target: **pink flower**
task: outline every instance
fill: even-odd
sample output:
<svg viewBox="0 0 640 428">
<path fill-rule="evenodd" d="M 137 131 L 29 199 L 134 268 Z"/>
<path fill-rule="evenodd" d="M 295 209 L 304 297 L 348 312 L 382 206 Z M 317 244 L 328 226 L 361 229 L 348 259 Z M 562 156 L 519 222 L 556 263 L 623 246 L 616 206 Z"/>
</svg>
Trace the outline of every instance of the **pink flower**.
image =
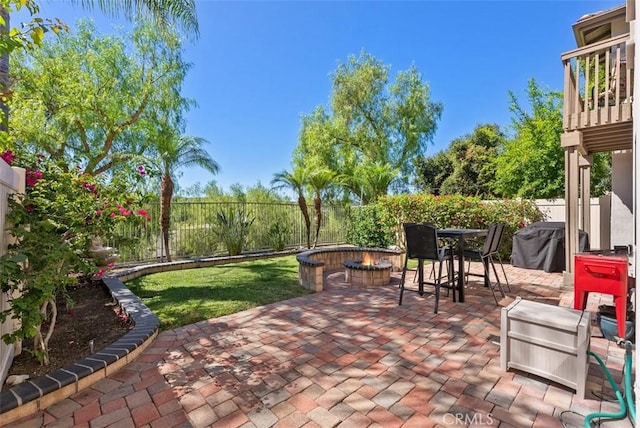
<svg viewBox="0 0 640 428">
<path fill-rule="evenodd" d="M 138 215 L 143 216 L 146 220 L 150 220 L 151 218 L 151 217 L 146 210 L 142 209 L 138 209 L 137 212 Z"/>
<path fill-rule="evenodd" d="M 34 211 L 34 206 L 31 204 L 30 204 L 26 206 L 25 209 L 29 213 Z"/>
<path fill-rule="evenodd" d="M 111 212 L 113 213 L 109 213 L 111 214 L 109 215 L 111 218 L 115 218 L 116 217 L 116 213 L 115 212 Z"/>
<path fill-rule="evenodd" d="M 139 164 L 137 168 L 139 173 L 141 176 L 145 176 L 146 174 L 145 168 L 144 165 Z"/>
<path fill-rule="evenodd" d="M 125 216 L 125 217 L 131 215 L 132 213 L 131 211 L 120 205 L 118 205 L 117 208 L 119 209 L 120 215 Z"/>
<path fill-rule="evenodd" d="M 106 270 L 103 268 L 102 268 L 94 275 L 99 278 L 101 277 L 105 274 Z"/>
<path fill-rule="evenodd" d="M 88 183 L 86 182 L 82 182 L 82 187 L 94 194 L 97 194 L 96 188 L 95 184 Z"/>
<path fill-rule="evenodd" d="M 39 179 L 42 179 L 43 175 L 41 171 L 37 170 L 26 169 L 26 182 L 27 186 L 31 187 L 35 186 L 35 185 Z"/>
<path fill-rule="evenodd" d="M 109 263 L 107 267 L 109 268 L 107 269 L 112 269 L 116 266 L 115 265 L 114 263 Z"/>
<path fill-rule="evenodd" d="M 0 154 L 0 158 L 2 158 L 8 165 L 12 165 L 13 161 L 15 158 L 15 156 L 11 150 L 7 150 Z"/>
<path fill-rule="evenodd" d="M 101 209 L 97 209 L 96 211 L 97 215 L 101 215 L 103 212 L 103 210 Z"/>
</svg>

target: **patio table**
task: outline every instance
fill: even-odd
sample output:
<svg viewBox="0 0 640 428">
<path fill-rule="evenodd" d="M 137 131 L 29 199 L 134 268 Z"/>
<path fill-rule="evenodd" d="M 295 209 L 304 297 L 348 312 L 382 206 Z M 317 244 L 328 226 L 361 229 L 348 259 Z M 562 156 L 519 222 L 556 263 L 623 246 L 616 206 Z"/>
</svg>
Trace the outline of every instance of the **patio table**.
<svg viewBox="0 0 640 428">
<path fill-rule="evenodd" d="M 455 253 L 458 257 L 458 281 L 457 285 L 458 291 L 458 299 L 460 302 L 464 302 L 464 288 L 465 284 L 464 273 L 464 256 L 465 240 L 469 238 L 480 237 L 486 236 L 488 231 L 487 229 L 471 229 L 449 228 L 444 229 L 438 229 L 437 232 L 439 238 L 446 238 L 455 239 L 457 243 Z M 489 286 L 486 276 L 485 278 L 485 286 Z"/>
</svg>

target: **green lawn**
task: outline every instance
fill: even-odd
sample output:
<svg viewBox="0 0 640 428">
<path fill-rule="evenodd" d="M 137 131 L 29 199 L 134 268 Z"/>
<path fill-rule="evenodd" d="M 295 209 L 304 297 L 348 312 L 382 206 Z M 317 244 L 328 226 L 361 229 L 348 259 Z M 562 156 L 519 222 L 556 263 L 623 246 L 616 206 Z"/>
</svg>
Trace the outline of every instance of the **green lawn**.
<svg viewBox="0 0 640 428">
<path fill-rule="evenodd" d="M 298 279 L 298 263 L 294 255 L 276 258 L 197 269 L 191 269 L 154 274 L 128 281 L 126 285 L 161 319 L 161 329 L 169 329 L 275 302 L 307 294 L 310 292 L 300 286 Z"/>
</svg>

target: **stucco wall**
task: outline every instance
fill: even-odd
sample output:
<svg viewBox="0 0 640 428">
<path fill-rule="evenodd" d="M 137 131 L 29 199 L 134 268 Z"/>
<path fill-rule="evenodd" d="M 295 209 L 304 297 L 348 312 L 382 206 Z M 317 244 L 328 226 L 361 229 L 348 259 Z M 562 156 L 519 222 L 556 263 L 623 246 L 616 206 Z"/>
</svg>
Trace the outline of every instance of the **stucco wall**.
<svg viewBox="0 0 640 428">
<path fill-rule="evenodd" d="M 0 160 L 0 255 L 5 254 L 9 244 L 14 241 L 6 229 L 5 218 L 9 211 L 8 200 L 9 195 L 15 193 L 24 193 L 25 189 L 25 170 L 21 168 L 10 167 L 2 160 Z M 7 344 L 2 340 L 0 340 L 0 385 L 4 384 L 5 379 L 13 360 L 14 355 L 18 355 L 21 351 L 21 342 L 19 341 L 14 344 Z M 11 318 L 7 318 L 4 322 L 0 323 L 0 337 L 13 332 L 16 326 L 17 321 Z M 8 293 L 0 293 L 0 312 L 10 309 L 10 302 L 12 296 Z"/>
<path fill-rule="evenodd" d="M 589 235 L 590 248 L 593 250 L 598 249 L 608 249 L 612 248 L 610 240 L 611 218 L 611 195 L 606 195 L 598 198 L 591 198 L 590 202 L 591 224 L 590 230 L 585 230 Z M 564 199 L 546 200 L 534 200 L 537 206 L 545 216 L 545 221 L 559 221 L 564 222 L 566 219 L 566 211 Z M 581 213 L 582 206 L 579 202 L 579 210 Z M 584 230 L 584 226 L 580 225 L 580 229 Z"/>
<path fill-rule="evenodd" d="M 612 153 L 612 186 L 611 209 L 611 246 L 622 245 L 628 245 L 633 243 L 634 224 L 633 209 L 633 186 L 632 179 L 633 157 L 631 151 L 620 151 Z"/>
</svg>

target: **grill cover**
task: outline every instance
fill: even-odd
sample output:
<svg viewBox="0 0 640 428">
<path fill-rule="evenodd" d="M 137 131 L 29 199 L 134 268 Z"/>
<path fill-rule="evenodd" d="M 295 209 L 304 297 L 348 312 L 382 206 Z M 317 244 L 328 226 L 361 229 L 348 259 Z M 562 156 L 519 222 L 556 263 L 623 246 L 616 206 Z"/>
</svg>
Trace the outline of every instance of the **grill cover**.
<svg viewBox="0 0 640 428">
<path fill-rule="evenodd" d="M 547 272 L 561 272 L 565 270 L 565 248 L 564 244 L 565 234 L 565 222 L 537 222 L 527 227 L 520 229 L 514 233 L 511 260 L 512 265 L 518 267 L 540 270 Z M 581 252 L 589 250 L 589 245 L 588 234 L 580 229 L 579 234 L 579 251 Z"/>
</svg>

